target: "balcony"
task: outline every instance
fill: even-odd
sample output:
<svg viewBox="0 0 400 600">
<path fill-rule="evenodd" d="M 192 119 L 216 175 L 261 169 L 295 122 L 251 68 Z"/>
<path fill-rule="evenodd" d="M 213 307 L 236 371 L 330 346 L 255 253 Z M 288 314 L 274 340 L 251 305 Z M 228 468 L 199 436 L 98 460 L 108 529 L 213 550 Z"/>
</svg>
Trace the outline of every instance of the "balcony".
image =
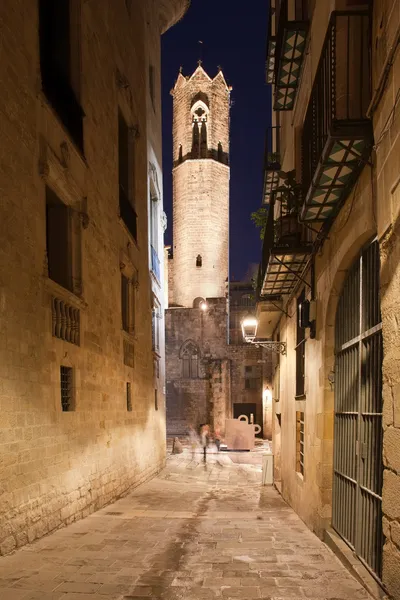
<svg viewBox="0 0 400 600">
<path fill-rule="evenodd" d="M 122 186 L 119 186 L 119 202 L 120 216 L 125 225 L 133 238 L 137 241 L 137 215 L 129 199 Z"/>
<path fill-rule="evenodd" d="M 157 253 L 153 246 L 151 244 L 151 270 L 155 276 L 158 282 L 161 282 L 161 274 L 160 261 Z"/>
<path fill-rule="evenodd" d="M 271 5 L 270 26 L 269 33 L 271 37 L 268 41 L 267 73 L 271 73 L 272 65 L 274 68 L 274 75 L 273 82 L 275 86 L 274 111 L 288 111 L 293 109 L 300 77 L 308 29 L 308 0 L 275 0 L 275 8 Z"/>
<path fill-rule="evenodd" d="M 261 298 L 267 296 L 270 300 L 273 296 L 278 300 L 280 296 L 291 294 L 299 280 L 301 279 L 312 250 L 312 244 L 310 240 L 309 230 L 299 222 L 297 206 L 292 202 L 293 196 L 289 198 L 286 193 L 281 192 L 278 198 L 273 195 L 269 210 L 264 239 L 259 281 L 259 293 Z"/>
<path fill-rule="evenodd" d="M 365 12 L 344 13 L 335 11 L 331 17 L 315 79 L 303 127 L 302 142 L 302 178 L 304 202 L 300 216 L 303 221 L 324 222 L 328 219 L 333 218 L 351 191 L 370 153 L 372 142 L 372 130 L 370 121 L 365 117 L 371 97 L 370 76 L 370 55 L 369 14 Z"/>
<path fill-rule="evenodd" d="M 276 0 L 270 0 L 269 18 L 268 27 L 267 50 L 265 70 L 266 82 L 268 84 L 273 84 L 274 82 L 275 67 L 276 47 L 276 33 L 275 29 L 276 21 Z"/>
<path fill-rule="evenodd" d="M 279 126 L 275 126 L 267 128 L 266 140 L 265 157 L 264 192 L 263 201 L 264 204 L 269 204 L 272 195 L 278 186 L 280 180 L 279 173 L 281 169 L 279 145 Z"/>
</svg>

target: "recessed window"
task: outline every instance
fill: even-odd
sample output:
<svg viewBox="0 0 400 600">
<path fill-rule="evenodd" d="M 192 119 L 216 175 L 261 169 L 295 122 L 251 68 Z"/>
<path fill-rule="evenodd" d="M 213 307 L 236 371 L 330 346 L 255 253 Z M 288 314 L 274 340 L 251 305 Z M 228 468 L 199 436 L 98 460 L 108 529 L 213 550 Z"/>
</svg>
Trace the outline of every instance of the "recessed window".
<svg viewBox="0 0 400 600">
<path fill-rule="evenodd" d="M 39 0 L 39 31 L 40 65 L 43 91 L 76 145 L 79 149 L 83 151 L 83 111 L 77 99 L 80 60 L 79 53 L 79 16 L 74 3 L 69 0 Z"/>
<path fill-rule="evenodd" d="M 132 134 L 120 109 L 118 112 L 118 163 L 119 197 L 119 203 L 120 215 L 131 235 L 137 242 L 137 215 L 134 206 L 134 195 L 135 159 L 134 146 Z"/>
<path fill-rule="evenodd" d="M 49 278 L 68 290 L 73 291 L 72 286 L 72 280 L 71 221 L 71 212 L 69 207 L 61 201 L 54 191 L 46 186 L 46 238 L 48 269 Z"/>
<path fill-rule="evenodd" d="M 297 411 L 296 414 L 296 471 L 304 476 L 304 412 Z"/>
<path fill-rule="evenodd" d="M 219 162 L 223 162 L 223 149 L 222 144 L 220 141 L 218 144 L 218 148 L 217 157 Z"/>
<path fill-rule="evenodd" d="M 258 365 L 247 365 L 244 372 L 245 378 L 245 386 L 244 384 L 245 389 L 257 390 L 261 388 L 261 381 L 260 370 Z"/>
<path fill-rule="evenodd" d="M 134 334 L 135 330 L 136 304 L 136 287 L 135 283 L 137 275 L 130 279 L 125 273 L 121 273 L 121 313 L 122 329 L 129 334 Z"/>
<path fill-rule="evenodd" d="M 155 389 L 155 393 L 154 397 L 155 403 L 155 410 L 158 411 L 158 391 L 159 390 Z"/>
<path fill-rule="evenodd" d="M 62 411 L 65 412 L 74 410 L 74 401 L 73 374 L 73 368 L 65 366 L 60 366 L 60 380 L 61 402 Z"/>
<path fill-rule="evenodd" d="M 201 255 L 197 255 L 196 260 L 196 267 L 202 267 L 202 257 Z"/>
<path fill-rule="evenodd" d="M 131 384 L 132 383 L 128 382 L 126 384 L 126 397 L 127 411 L 132 411 L 132 407 L 131 390 Z"/>
</svg>

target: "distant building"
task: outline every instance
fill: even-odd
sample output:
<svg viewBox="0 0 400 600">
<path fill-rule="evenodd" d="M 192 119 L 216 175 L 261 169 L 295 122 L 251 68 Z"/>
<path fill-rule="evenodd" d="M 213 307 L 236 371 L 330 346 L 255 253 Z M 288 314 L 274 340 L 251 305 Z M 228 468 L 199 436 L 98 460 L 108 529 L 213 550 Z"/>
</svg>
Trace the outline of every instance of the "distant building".
<svg viewBox="0 0 400 600">
<path fill-rule="evenodd" d="M 163 235 L 161 151 L 160 34 L 184 15 L 189 0 L 79 2 L 74 0 L 17 1 L 1 3 L 1 73 L 6 84 L 1 88 L 0 243 L 0 554 L 6 553 L 61 526 L 90 514 L 163 468 L 165 457 Z"/>
<path fill-rule="evenodd" d="M 313 531 L 334 543 L 341 537 L 394 598 L 400 599 L 400 557 L 398 529 L 400 482 L 400 421 L 399 417 L 400 363 L 399 305 L 400 281 L 399 91 L 400 61 L 399 50 L 400 2 L 300 2 L 271 0 L 267 63 L 267 82 L 272 84 L 273 100 L 272 128 L 268 132 L 263 203 L 269 208 L 259 278 L 258 335 L 276 339 L 286 345 L 286 354 L 274 362 L 273 443 L 275 458 L 275 481 L 283 496 Z"/>
<path fill-rule="evenodd" d="M 173 136 L 173 215 L 174 233 L 173 248 L 168 250 L 167 273 L 169 305 L 166 316 L 167 431 L 169 435 L 184 434 L 190 424 L 197 426 L 207 422 L 224 430 L 226 418 L 238 417 L 242 414 L 253 415 L 254 421 L 262 427 L 266 411 L 263 407 L 263 378 L 267 382 L 268 364 L 263 362 L 263 350 L 243 344 L 240 328 L 240 317 L 244 312 L 255 311 L 254 290 L 247 284 L 228 284 L 229 220 L 229 124 L 230 90 L 221 71 L 212 79 L 200 65 L 190 77 L 179 74 L 172 93 L 174 101 Z M 232 317 L 235 326 L 231 329 L 228 322 Z M 228 310 L 231 302 L 235 305 L 233 310 Z"/>
</svg>

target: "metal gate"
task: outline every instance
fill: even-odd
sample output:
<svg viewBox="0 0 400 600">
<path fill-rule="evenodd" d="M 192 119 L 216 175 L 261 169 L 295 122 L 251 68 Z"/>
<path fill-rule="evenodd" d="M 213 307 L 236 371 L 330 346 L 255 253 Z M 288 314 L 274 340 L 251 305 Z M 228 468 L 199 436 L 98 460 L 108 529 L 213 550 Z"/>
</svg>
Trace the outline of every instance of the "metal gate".
<svg viewBox="0 0 400 600">
<path fill-rule="evenodd" d="M 381 574 L 383 541 L 381 508 L 382 480 L 382 377 L 381 373 L 382 359 L 382 330 L 379 295 L 379 244 L 375 241 L 363 252 L 349 272 L 338 305 L 335 328 L 335 410 L 334 443 L 333 508 L 332 524 L 334 528 L 354 550 L 358 556 L 380 580 Z"/>
</svg>

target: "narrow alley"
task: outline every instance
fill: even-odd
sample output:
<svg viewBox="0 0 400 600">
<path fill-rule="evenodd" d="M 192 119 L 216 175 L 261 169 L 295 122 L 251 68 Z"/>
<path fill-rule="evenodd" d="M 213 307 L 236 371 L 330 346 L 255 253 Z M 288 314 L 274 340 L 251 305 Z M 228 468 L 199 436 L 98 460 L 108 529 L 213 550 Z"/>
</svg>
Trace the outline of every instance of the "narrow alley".
<svg viewBox="0 0 400 600">
<path fill-rule="evenodd" d="M 230 453 L 210 454 L 205 467 L 198 452 L 193 461 L 187 449 L 182 455 L 169 457 L 166 468 L 155 478 L 141 486 L 125 497 L 97 512 L 1 559 L 0 566 L 0 600 L 124 600 L 143 598 L 196 600 L 202 598 L 262 598 L 272 600 L 303 598 L 347 600 L 369 600 L 369 594 L 347 571 L 333 554 L 303 523 L 272 486 L 261 487 L 261 453 Z"/>
</svg>

